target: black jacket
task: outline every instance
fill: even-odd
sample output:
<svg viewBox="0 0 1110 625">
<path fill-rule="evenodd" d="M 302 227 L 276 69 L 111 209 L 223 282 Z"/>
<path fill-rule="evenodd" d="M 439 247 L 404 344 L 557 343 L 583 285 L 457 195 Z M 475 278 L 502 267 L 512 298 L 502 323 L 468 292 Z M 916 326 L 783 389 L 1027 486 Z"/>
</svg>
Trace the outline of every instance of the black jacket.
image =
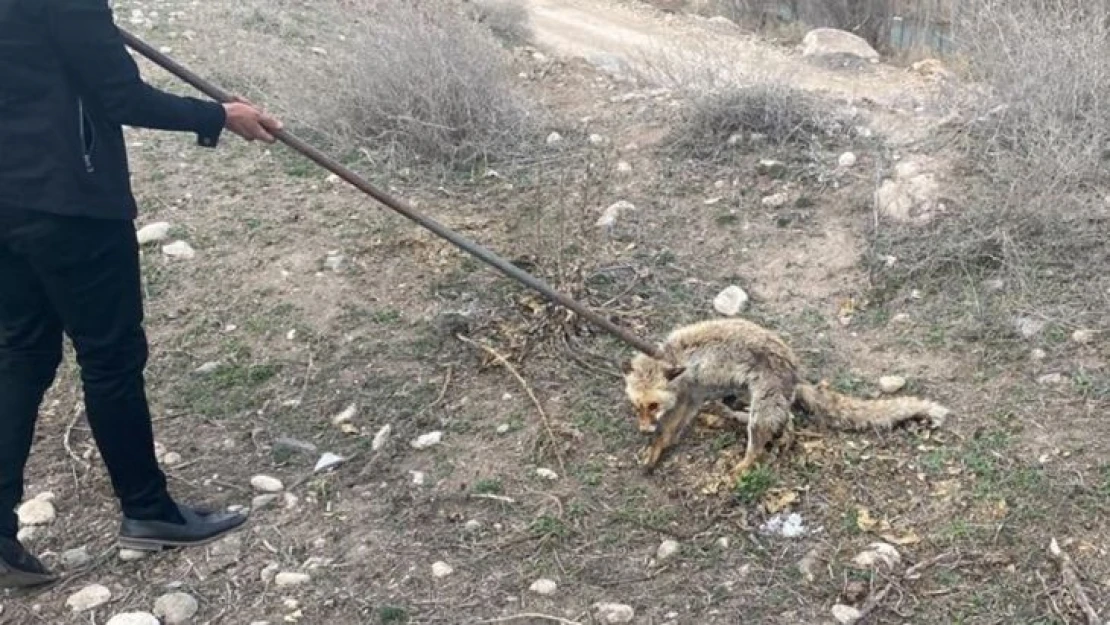
<svg viewBox="0 0 1110 625">
<path fill-rule="evenodd" d="M 122 126 L 197 133 L 200 146 L 215 147 L 226 120 L 222 104 L 166 93 L 145 84 L 116 27 L 107 0 L 0 0 L 0 211 L 29 210 L 65 215 L 132 220 L 136 215 Z"/>
</svg>

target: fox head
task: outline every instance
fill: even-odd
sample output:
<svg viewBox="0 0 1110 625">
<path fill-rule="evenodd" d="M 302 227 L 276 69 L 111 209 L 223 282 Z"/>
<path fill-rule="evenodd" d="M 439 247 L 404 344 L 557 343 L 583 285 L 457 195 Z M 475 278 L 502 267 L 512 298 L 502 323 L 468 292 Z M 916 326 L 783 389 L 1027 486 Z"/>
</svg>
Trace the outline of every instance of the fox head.
<svg viewBox="0 0 1110 625">
<path fill-rule="evenodd" d="M 658 421 L 670 410 L 674 408 L 677 400 L 677 393 L 668 384 L 685 371 L 685 367 L 675 366 L 642 355 L 638 355 L 621 365 L 625 380 L 625 392 L 636 413 L 638 428 L 641 433 L 650 434 L 656 431 Z"/>
</svg>

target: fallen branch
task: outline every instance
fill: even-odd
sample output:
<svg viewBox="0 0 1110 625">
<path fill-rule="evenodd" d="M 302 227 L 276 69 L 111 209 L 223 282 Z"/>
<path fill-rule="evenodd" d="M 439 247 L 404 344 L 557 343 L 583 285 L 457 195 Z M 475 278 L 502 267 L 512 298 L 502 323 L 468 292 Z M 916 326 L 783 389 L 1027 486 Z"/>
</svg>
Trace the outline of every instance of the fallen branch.
<svg viewBox="0 0 1110 625">
<path fill-rule="evenodd" d="M 1049 547 L 1050 555 L 1056 560 L 1061 570 L 1064 584 L 1075 601 L 1083 611 L 1087 619 L 1088 625 L 1103 625 L 1097 612 L 1092 605 L 1082 585 L 1074 564 L 1069 555 L 1061 549 L 1056 539 L 1052 537 Z"/>
<path fill-rule="evenodd" d="M 480 621 L 475 625 L 487 625 L 501 623 L 506 623 L 530 619 L 537 619 L 544 620 L 563 625 L 584 625 L 580 622 L 570 620 L 559 617 L 537 613 L 524 613 L 515 615 Z"/>
<path fill-rule="evenodd" d="M 536 396 L 527 382 L 513 365 L 502 355 L 492 348 L 460 334 L 456 334 L 456 338 L 469 345 L 485 352 L 494 358 L 513 375 L 535 406 L 539 414 L 561 472 L 565 474 L 566 470 L 562 456 L 558 449 L 558 443 L 547 414 Z"/>
<path fill-rule="evenodd" d="M 71 435 L 83 413 L 82 404 L 78 403 L 74 410 L 73 416 L 64 433 L 63 440 L 63 446 L 68 455 L 79 465 L 83 466 L 86 471 L 91 469 L 91 465 L 78 455 L 74 450 L 71 444 Z"/>
</svg>

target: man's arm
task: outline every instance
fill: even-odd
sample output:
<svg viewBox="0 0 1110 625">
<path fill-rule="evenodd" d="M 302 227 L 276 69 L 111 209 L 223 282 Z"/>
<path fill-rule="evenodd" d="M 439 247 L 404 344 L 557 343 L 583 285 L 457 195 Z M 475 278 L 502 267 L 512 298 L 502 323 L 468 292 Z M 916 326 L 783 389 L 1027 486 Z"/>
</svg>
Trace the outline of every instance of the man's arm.
<svg viewBox="0 0 1110 625">
<path fill-rule="evenodd" d="M 161 91 L 145 83 L 114 22 L 112 12 L 106 0 L 37 0 L 42 2 L 50 34 L 66 65 L 88 93 L 93 95 L 110 118 L 121 125 L 161 130 L 196 132 L 200 146 L 214 147 L 227 121 L 225 107 L 219 103 L 175 95 Z"/>
</svg>

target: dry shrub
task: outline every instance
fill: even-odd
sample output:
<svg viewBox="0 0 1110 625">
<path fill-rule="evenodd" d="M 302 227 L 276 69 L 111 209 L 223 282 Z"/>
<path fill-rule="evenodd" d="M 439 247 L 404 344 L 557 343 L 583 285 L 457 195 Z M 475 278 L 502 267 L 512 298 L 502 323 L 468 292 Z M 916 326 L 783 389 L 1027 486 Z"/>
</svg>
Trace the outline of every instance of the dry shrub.
<svg viewBox="0 0 1110 625">
<path fill-rule="evenodd" d="M 1110 129 L 1110 71 L 1103 61 L 1110 50 L 1106 5 L 1079 0 L 979 0 L 958 17 L 958 45 L 967 58 L 972 76 L 986 88 L 973 104 L 971 119 L 957 134 L 955 141 L 968 188 L 957 209 L 925 230 L 909 228 L 885 229 L 876 241 L 875 260 L 881 286 L 888 295 L 905 287 L 931 291 L 945 307 L 954 304 L 982 330 L 1005 328 L 1005 338 L 1014 338 L 1015 317 L 1038 317 L 1062 329 L 1081 326 L 1106 328 L 1110 319 L 1105 313 L 1110 287 L 1110 249 L 1105 242 L 1110 231 L 1110 210 L 1104 197 L 1108 184 L 1106 152 Z M 892 268 L 881 267 L 880 258 L 888 253 L 900 259 Z"/>
<path fill-rule="evenodd" d="M 811 27 L 830 27 L 845 30 L 859 35 L 877 48 L 888 48 L 890 40 L 891 18 L 896 15 L 895 8 L 898 3 L 894 0 L 718 0 L 716 9 L 727 17 L 763 29 L 777 26 L 785 22 L 799 22 Z"/>
<path fill-rule="evenodd" d="M 528 11 L 524 6 L 513 0 L 486 0 L 473 3 L 477 21 L 483 24 L 500 40 L 509 46 L 516 46 L 528 43 L 533 36 Z"/>
</svg>

